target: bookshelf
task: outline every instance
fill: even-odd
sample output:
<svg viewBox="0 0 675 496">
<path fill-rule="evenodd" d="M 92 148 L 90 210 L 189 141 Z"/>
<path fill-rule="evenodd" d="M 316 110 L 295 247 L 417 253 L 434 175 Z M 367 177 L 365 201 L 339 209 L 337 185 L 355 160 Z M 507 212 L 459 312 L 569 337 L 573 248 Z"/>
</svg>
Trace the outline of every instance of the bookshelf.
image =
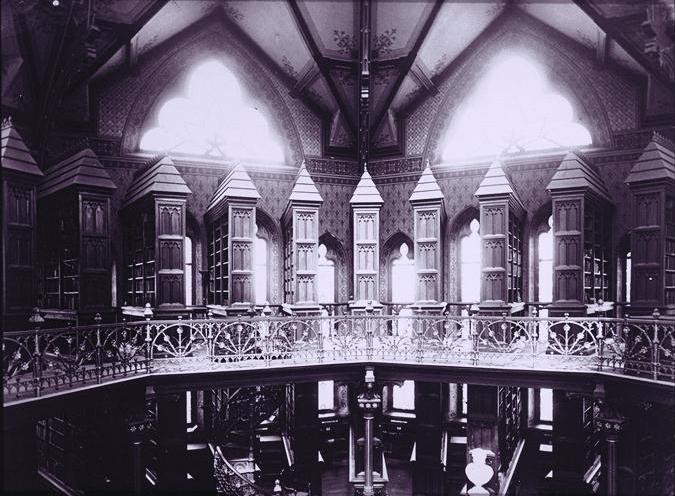
<svg viewBox="0 0 675 496">
<path fill-rule="evenodd" d="M 127 252 L 126 279 L 126 303 L 135 306 L 143 306 L 147 303 L 154 307 L 156 291 L 155 270 L 155 229 L 154 220 L 145 212 L 131 224 L 128 235 L 129 245 Z"/>
<path fill-rule="evenodd" d="M 511 213 L 509 217 L 507 255 L 507 275 L 508 291 L 507 298 L 509 303 L 516 303 L 524 301 L 522 292 L 523 284 L 523 253 L 522 224 L 517 216 Z"/>
<path fill-rule="evenodd" d="M 208 300 L 209 304 L 218 305 L 227 305 L 229 301 L 229 246 L 228 223 L 227 216 L 223 216 L 211 225 L 209 233 L 208 259 L 209 267 L 209 289 Z"/>
<path fill-rule="evenodd" d="M 664 297 L 666 305 L 675 305 L 675 195 L 666 195 L 665 207 L 665 289 L 665 293 Z"/>
<path fill-rule="evenodd" d="M 610 283 L 611 275 L 611 260 L 609 243 L 611 242 L 611 234 L 609 216 L 598 206 L 589 202 L 585 205 L 584 220 L 584 254 L 583 258 L 584 304 L 593 304 L 601 300 L 607 301 L 611 299 Z"/>
</svg>

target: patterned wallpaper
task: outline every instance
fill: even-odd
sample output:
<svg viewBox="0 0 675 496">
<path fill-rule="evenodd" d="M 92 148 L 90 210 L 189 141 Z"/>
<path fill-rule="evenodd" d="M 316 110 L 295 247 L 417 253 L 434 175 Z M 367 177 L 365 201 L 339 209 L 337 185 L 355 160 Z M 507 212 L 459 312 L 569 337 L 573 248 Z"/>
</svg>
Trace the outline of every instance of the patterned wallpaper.
<svg viewBox="0 0 675 496">
<path fill-rule="evenodd" d="M 593 52 L 529 17 L 513 12 L 499 28 L 481 41 L 475 52 L 461 62 L 451 75 L 438 85 L 439 92 L 423 100 L 409 116 L 406 123 L 406 150 L 409 155 L 422 155 L 436 161 L 442 132 L 447 128 L 454 110 L 470 93 L 492 58 L 506 48 L 527 53 L 545 68 L 552 83 L 563 96 L 578 104 L 578 114 L 591 131 L 596 144 L 611 144 L 611 132 L 637 128 L 639 113 L 640 88 L 638 84 L 610 66 L 600 66 L 595 62 Z M 536 46 L 536 52 L 531 49 Z"/>
</svg>

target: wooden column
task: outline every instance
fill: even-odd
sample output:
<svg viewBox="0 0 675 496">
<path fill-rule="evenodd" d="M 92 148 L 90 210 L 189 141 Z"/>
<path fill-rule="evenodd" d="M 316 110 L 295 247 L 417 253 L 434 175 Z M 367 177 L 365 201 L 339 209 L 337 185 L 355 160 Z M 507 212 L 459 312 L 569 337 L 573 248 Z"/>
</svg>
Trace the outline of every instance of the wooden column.
<svg viewBox="0 0 675 496">
<path fill-rule="evenodd" d="M 609 253 L 611 242 L 610 228 L 611 216 L 611 198 L 598 173 L 580 154 L 570 152 L 564 158 L 547 187 L 552 197 L 554 254 L 553 304 L 548 308 L 551 316 L 567 313 L 571 315 L 585 315 L 588 311 L 586 305 L 590 305 L 601 299 L 608 302 L 610 294 L 611 259 Z"/>
<path fill-rule="evenodd" d="M 675 315 L 675 158 L 672 148 L 672 144 L 655 134 L 653 138 L 633 167 L 625 181 L 629 186 L 635 199 L 634 226 L 631 232 L 631 315 L 650 315 L 654 308 L 660 308 L 662 314 Z"/>
<path fill-rule="evenodd" d="M 293 428 L 292 436 L 295 442 L 294 444 L 295 464 L 298 468 L 302 468 L 302 474 L 311 484 L 312 488 L 321 488 L 321 480 L 320 473 L 317 468 L 319 444 L 318 443 L 319 424 L 318 419 L 318 383 L 313 381 L 308 383 L 295 383 L 294 388 L 294 395 Z"/>
<path fill-rule="evenodd" d="M 304 313 L 317 313 L 320 309 L 317 296 L 317 260 L 319 221 L 319 210 L 323 200 L 316 187 L 303 162 L 288 202 L 283 218 L 285 241 L 285 256 L 290 274 L 285 274 L 285 301 L 293 306 L 294 311 Z"/>
<path fill-rule="evenodd" d="M 372 302 L 372 306 L 376 309 L 382 308 L 378 302 L 379 294 L 379 250 L 380 246 L 379 231 L 379 219 L 380 211 L 383 201 L 366 167 L 349 203 L 352 208 L 354 268 L 353 285 L 354 301 L 350 302 L 350 310 L 358 313 L 363 312 L 368 302 Z"/>
<path fill-rule="evenodd" d="M 213 277 L 219 277 L 223 288 L 227 290 L 227 297 L 222 301 L 214 301 L 214 311 L 218 313 L 226 308 L 227 314 L 238 314 L 249 310 L 255 302 L 254 272 L 256 224 L 256 206 L 260 196 L 249 176 L 241 165 L 237 165 L 226 177 L 218 188 L 209 206 L 205 217 L 212 230 L 218 225 L 221 235 L 211 232 L 215 239 L 209 240 L 214 244 L 219 243 L 221 251 L 209 248 L 209 264 Z"/>
<path fill-rule="evenodd" d="M 584 409 L 584 401 L 581 395 L 570 393 L 560 390 L 553 390 L 553 428 L 552 433 L 553 441 L 553 490 L 556 495 L 570 495 L 585 494 L 586 488 L 583 481 L 585 472 L 585 437 L 583 413 Z"/>
<path fill-rule="evenodd" d="M 482 254 L 481 295 L 480 312 L 485 313 L 496 314 L 504 312 L 510 313 L 521 308 L 509 304 L 522 304 L 522 222 L 525 212 L 523 207 L 500 163 L 497 159 L 490 167 L 475 193 L 480 205 L 480 227 Z"/>
<path fill-rule="evenodd" d="M 435 494 L 442 492 L 443 480 L 443 471 L 441 465 L 442 426 L 444 414 L 442 389 L 443 385 L 438 383 L 415 381 L 415 408 L 416 418 L 415 423 L 416 461 L 413 473 L 413 494 Z"/>
<path fill-rule="evenodd" d="M 156 428 L 158 448 L 157 472 L 157 489 L 161 492 L 178 492 L 185 491 L 187 483 L 187 472 L 188 468 L 187 459 L 186 408 L 185 393 L 158 391 L 157 402 L 157 424 Z"/>
<path fill-rule="evenodd" d="M 136 246 L 128 235 L 125 247 L 128 261 L 127 268 L 127 284 L 142 285 L 131 290 L 136 293 L 140 292 L 146 300 L 154 298 L 154 303 L 149 301 L 156 308 L 168 310 L 182 308 L 185 304 L 184 246 L 186 231 L 186 210 L 187 196 L 192 193 L 169 157 L 162 157 L 152 160 L 141 170 L 127 193 L 124 205 L 126 221 L 130 225 L 141 222 L 144 241 L 142 246 Z M 139 253 L 139 259 L 129 259 L 131 251 Z M 131 305 L 143 304 L 142 300 L 130 302 Z"/>
<path fill-rule="evenodd" d="M 443 228 L 445 220 L 444 197 L 432 172 L 428 162 L 409 200 L 413 207 L 414 225 L 414 254 L 416 274 L 415 289 L 416 307 L 425 312 L 439 309 L 439 302 L 442 298 L 443 278 L 442 263 L 443 243 Z"/>
<path fill-rule="evenodd" d="M 2 196 L 4 200 L 2 207 L 2 260 L 0 270 L 0 280 L 2 280 L 2 316 L 0 323 L 5 330 L 19 330 L 24 326 L 32 308 L 36 303 L 35 272 L 37 256 L 36 230 L 37 226 L 36 205 L 36 184 L 43 175 L 10 119 L 6 119 L 2 122 L 0 152 L 0 169 L 2 173 Z"/>
</svg>

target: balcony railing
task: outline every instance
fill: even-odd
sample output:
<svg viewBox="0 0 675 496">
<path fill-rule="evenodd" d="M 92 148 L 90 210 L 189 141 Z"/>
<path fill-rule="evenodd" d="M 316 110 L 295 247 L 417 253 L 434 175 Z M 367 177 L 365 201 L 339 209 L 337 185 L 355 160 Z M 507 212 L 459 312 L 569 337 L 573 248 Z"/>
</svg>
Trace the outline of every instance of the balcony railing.
<svg viewBox="0 0 675 496">
<path fill-rule="evenodd" d="M 655 316 L 643 319 L 453 316 L 425 316 L 377 315 L 306 317 L 235 317 L 220 319 L 160 321 L 154 320 L 115 324 L 3 333 L 3 392 L 6 400 L 36 396 L 55 391 L 141 374 L 195 370 L 210 371 L 244 367 L 261 368 L 279 366 L 371 361 L 553 370 L 601 371 L 640 376 L 653 380 L 674 382 L 675 320 Z"/>
</svg>

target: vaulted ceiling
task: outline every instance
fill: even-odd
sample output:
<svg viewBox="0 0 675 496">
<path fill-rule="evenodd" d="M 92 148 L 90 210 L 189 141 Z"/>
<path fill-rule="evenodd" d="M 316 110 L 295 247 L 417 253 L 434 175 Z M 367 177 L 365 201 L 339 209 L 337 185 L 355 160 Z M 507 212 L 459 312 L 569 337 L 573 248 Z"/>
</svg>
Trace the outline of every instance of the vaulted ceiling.
<svg viewBox="0 0 675 496">
<path fill-rule="evenodd" d="M 2 101 L 4 111 L 25 111 L 39 122 L 38 134 L 45 133 L 62 102 L 73 102 L 86 91 L 88 83 L 107 74 L 133 67 L 137 59 L 205 17 L 219 15 L 227 19 L 227 27 L 264 55 L 264 62 L 283 77 L 289 94 L 311 104 L 325 120 L 330 151 L 352 151 L 358 132 L 361 2 L 357 0 L 138 0 L 2 0 Z M 504 13 L 515 8 L 595 51 L 600 63 L 613 62 L 666 88 L 673 85 L 673 6 L 666 0 L 610 3 L 604 0 L 535 1 L 497 0 L 492 2 L 413 0 L 373 0 L 370 11 L 370 117 L 372 147 L 395 150 L 397 121 L 419 99 L 436 92 L 439 83 L 460 56 Z"/>
</svg>

